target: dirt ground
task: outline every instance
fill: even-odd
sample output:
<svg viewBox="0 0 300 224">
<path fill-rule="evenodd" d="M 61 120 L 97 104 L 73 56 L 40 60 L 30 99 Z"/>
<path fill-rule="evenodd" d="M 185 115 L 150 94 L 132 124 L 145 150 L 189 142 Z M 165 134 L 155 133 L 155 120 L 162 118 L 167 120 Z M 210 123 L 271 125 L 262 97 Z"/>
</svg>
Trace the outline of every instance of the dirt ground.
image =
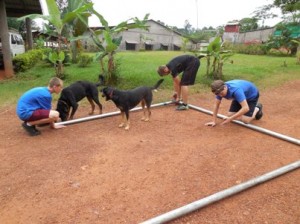
<svg viewBox="0 0 300 224">
<path fill-rule="evenodd" d="M 147 123 L 140 120 L 141 111 L 131 112 L 131 129 L 126 131 L 117 127 L 121 116 L 114 116 L 71 125 L 59 130 L 52 130 L 47 127 L 40 128 L 42 135 L 34 137 L 27 136 L 15 114 L 15 104 L 9 107 L 0 109 L 1 128 L 0 133 L 0 224 L 7 224 L 59 224 L 63 223 L 70 224 L 103 223 L 107 224 L 126 223 L 139 223 L 251 179 L 299 160 L 300 156 L 300 146 L 232 123 L 224 126 L 207 127 L 203 124 L 211 120 L 211 116 L 191 109 L 187 111 L 175 111 L 175 107 L 171 105 L 153 108 L 151 121 Z M 205 207 L 197 211 L 170 222 L 172 223 L 231 224 L 235 223 L 292 224 L 300 223 L 300 168 L 291 172 Z M 261 91 L 261 101 L 264 106 L 264 117 L 252 124 L 298 139 L 300 138 L 300 80 L 287 83 L 278 88 Z M 211 110 L 214 96 L 210 93 L 191 95 L 190 104 Z M 112 102 L 107 102 L 101 97 L 105 113 L 118 111 Z M 76 118 L 85 117 L 88 111 L 87 103 L 79 107 Z M 169 97 L 161 97 L 162 91 L 154 93 L 155 103 L 168 101 Z M 221 113 L 226 114 L 230 101 L 223 101 Z"/>
</svg>

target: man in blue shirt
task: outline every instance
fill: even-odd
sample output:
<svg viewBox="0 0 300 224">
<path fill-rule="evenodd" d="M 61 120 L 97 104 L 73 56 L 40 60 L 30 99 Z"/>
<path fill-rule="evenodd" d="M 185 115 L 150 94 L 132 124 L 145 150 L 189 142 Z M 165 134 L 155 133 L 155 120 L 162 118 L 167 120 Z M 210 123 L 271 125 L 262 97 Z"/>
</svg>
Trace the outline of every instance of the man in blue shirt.
<svg viewBox="0 0 300 224">
<path fill-rule="evenodd" d="M 28 133 L 29 135 L 33 136 L 40 135 L 40 130 L 36 129 L 36 125 L 49 124 L 51 128 L 60 128 L 64 126 L 54 126 L 54 122 L 58 120 L 59 116 L 59 112 L 51 109 L 52 95 L 54 93 L 59 94 L 63 87 L 63 81 L 56 77 L 55 77 L 50 80 L 48 87 L 36 87 L 25 92 L 20 98 L 17 104 L 16 112 L 19 118 L 23 121 L 22 126 Z"/>
<path fill-rule="evenodd" d="M 259 96 L 259 92 L 256 86 L 252 83 L 248 81 L 244 80 L 233 80 L 225 82 L 221 80 L 215 80 L 211 85 L 212 92 L 216 95 L 214 108 L 213 111 L 213 121 L 205 124 L 205 125 L 210 126 L 215 126 L 216 124 L 219 107 L 223 98 L 233 101 L 232 102 L 229 110 L 228 117 L 220 124 L 223 125 L 233 120 L 238 119 L 245 123 L 250 123 L 254 119 L 259 120 L 263 115 L 262 108 L 262 104 L 258 102 Z"/>
</svg>

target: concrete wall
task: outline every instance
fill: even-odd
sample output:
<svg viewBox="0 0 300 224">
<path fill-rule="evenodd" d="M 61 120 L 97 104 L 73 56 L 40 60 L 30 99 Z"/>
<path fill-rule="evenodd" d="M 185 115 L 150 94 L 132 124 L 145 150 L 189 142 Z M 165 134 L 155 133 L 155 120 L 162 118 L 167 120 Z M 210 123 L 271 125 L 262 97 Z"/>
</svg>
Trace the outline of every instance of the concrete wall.
<svg viewBox="0 0 300 224">
<path fill-rule="evenodd" d="M 169 29 L 163 25 L 156 22 L 150 19 L 147 23 L 149 27 L 149 31 L 144 30 L 140 29 L 132 29 L 125 31 L 121 32 L 118 36 L 122 36 L 122 41 L 120 45 L 118 50 L 125 51 L 123 50 L 128 50 L 128 46 L 130 46 L 130 50 L 162 50 L 163 47 L 165 51 L 166 50 L 177 50 L 183 46 L 182 36 L 180 34 Z M 88 50 L 93 47 L 93 40 L 87 40 L 83 42 L 83 46 Z M 187 45 L 188 50 L 189 49 L 196 47 L 190 40 Z"/>
<path fill-rule="evenodd" d="M 270 29 L 265 29 L 253 31 L 249 32 L 239 33 L 237 37 L 237 43 L 249 43 L 254 42 L 261 43 L 265 42 L 269 40 L 270 36 L 272 36 L 275 30 L 275 28 L 268 28 Z"/>
<path fill-rule="evenodd" d="M 268 28 L 254 31 L 239 33 L 231 33 L 233 32 L 227 33 L 225 32 L 223 35 L 223 40 L 226 41 L 233 43 L 263 43 L 269 40 L 270 36 L 272 36 L 275 30 L 275 27 L 271 28 Z"/>
</svg>

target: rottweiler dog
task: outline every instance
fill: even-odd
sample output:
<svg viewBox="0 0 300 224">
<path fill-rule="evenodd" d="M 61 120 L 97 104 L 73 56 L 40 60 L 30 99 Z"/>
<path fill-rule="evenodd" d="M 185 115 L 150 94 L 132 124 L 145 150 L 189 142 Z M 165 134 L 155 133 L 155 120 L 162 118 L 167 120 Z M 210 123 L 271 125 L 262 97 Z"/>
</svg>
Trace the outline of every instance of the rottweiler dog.
<svg viewBox="0 0 300 224">
<path fill-rule="evenodd" d="M 125 127 L 125 130 L 129 130 L 130 126 L 129 117 L 129 111 L 140 103 L 141 103 L 143 111 L 143 115 L 142 120 L 145 121 L 149 121 L 151 113 L 150 109 L 153 97 L 152 91 L 157 89 L 164 80 L 165 79 L 161 79 L 152 87 L 143 86 L 130 90 L 118 90 L 112 87 L 106 87 L 101 90 L 103 98 L 104 96 L 107 101 L 112 100 L 116 106 L 116 107 L 120 109 L 121 113 L 122 120 L 119 127 Z M 145 108 L 146 105 L 147 111 Z"/>
<path fill-rule="evenodd" d="M 97 87 L 103 85 L 104 81 L 104 78 L 101 74 L 99 77 L 99 81 L 98 83 L 94 83 L 87 81 L 78 81 L 63 89 L 57 103 L 57 108 L 56 110 L 60 113 L 60 117 L 62 121 L 65 121 L 69 119 L 73 119 L 75 113 L 78 107 L 78 102 L 82 100 L 85 96 L 87 98 L 91 106 L 91 112 L 90 110 L 89 115 L 93 115 L 95 108 L 95 103 L 98 105 L 99 109 L 99 114 L 102 114 L 102 105 L 99 100 L 99 92 Z M 70 112 L 71 108 L 72 110 L 70 114 Z"/>
</svg>

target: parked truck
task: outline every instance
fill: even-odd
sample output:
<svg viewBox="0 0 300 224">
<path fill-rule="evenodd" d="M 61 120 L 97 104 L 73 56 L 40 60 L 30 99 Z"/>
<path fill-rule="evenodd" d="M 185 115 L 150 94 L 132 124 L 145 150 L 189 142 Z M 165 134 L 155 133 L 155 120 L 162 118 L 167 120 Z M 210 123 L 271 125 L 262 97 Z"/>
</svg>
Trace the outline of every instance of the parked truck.
<svg viewBox="0 0 300 224">
<path fill-rule="evenodd" d="M 24 41 L 21 35 L 18 31 L 13 29 L 9 29 L 9 45 L 11 56 L 13 57 L 19 54 L 21 54 L 25 52 L 25 48 Z M 0 39 L 0 67 L 3 67 L 3 57 L 2 46 L 1 37 Z"/>
</svg>

